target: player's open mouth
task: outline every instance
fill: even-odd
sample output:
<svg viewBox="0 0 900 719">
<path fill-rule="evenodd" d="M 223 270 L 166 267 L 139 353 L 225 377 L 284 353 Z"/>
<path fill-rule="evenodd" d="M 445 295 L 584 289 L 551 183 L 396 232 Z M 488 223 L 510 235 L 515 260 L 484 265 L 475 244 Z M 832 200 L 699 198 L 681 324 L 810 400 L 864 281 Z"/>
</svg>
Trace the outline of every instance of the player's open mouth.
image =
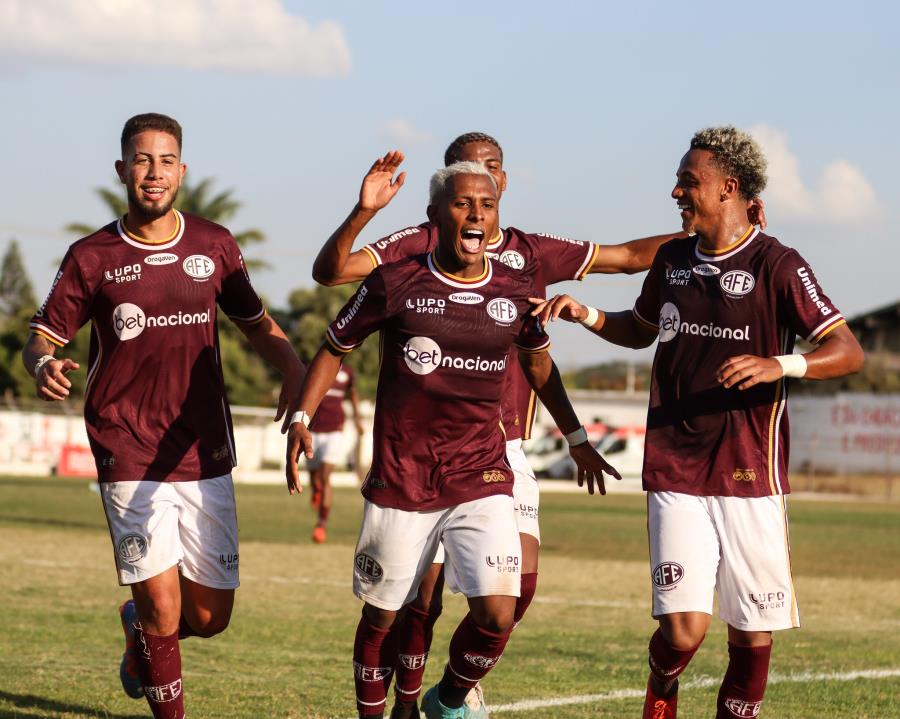
<svg viewBox="0 0 900 719">
<path fill-rule="evenodd" d="M 480 251 L 485 235 L 483 230 L 469 228 L 471 229 L 465 229 L 460 233 L 461 243 L 464 250 L 469 253 L 476 253 Z"/>
<path fill-rule="evenodd" d="M 161 187 L 142 187 L 142 192 L 145 198 L 152 201 L 156 201 L 162 198 L 165 193 L 165 188 Z"/>
<path fill-rule="evenodd" d="M 680 211 L 682 215 L 693 211 L 692 205 L 685 203 L 677 203 L 677 206 Z"/>
</svg>

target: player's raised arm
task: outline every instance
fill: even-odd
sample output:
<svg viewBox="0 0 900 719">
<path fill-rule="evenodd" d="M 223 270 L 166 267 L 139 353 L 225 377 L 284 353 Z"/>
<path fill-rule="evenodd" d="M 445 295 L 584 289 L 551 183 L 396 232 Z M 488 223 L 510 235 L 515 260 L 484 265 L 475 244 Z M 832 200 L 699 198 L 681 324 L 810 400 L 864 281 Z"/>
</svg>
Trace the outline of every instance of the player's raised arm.
<svg viewBox="0 0 900 719">
<path fill-rule="evenodd" d="M 650 346 L 657 337 L 658 329 L 649 323 L 641 322 L 633 311 L 607 312 L 583 305 L 569 295 L 561 294 L 546 300 L 539 298 L 528 298 L 536 306 L 530 314 L 539 318 L 543 324 L 547 324 L 558 319 L 581 324 L 605 340 L 617 345 L 636 349 Z"/>
<path fill-rule="evenodd" d="M 331 286 L 359 281 L 365 278 L 373 268 L 371 257 L 363 250 L 351 251 L 356 238 L 376 213 L 391 201 L 405 181 L 405 171 L 394 176 L 404 158 L 402 151 L 394 150 L 375 161 L 363 179 L 358 201 L 346 219 L 328 239 L 319 252 L 313 266 L 312 274 L 315 281 L 322 285 Z"/>
<path fill-rule="evenodd" d="M 35 377 L 37 397 L 45 401 L 63 401 L 68 397 L 72 382 L 65 376 L 70 372 L 80 368 L 79 364 L 70 359 L 58 359 L 54 357 L 56 346 L 44 337 L 37 334 L 31 334 L 22 352 L 22 360 L 27 371 Z"/>
</svg>

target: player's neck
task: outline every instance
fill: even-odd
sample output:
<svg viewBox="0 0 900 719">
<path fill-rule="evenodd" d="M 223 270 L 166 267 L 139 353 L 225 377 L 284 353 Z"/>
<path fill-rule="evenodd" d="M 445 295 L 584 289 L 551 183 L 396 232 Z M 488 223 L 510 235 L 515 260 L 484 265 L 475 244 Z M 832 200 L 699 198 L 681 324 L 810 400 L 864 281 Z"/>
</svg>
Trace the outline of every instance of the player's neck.
<svg viewBox="0 0 900 719">
<path fill-rule="evenodd" d="M 486 262 L 483 253 L 478 256 L 477 262 L 467 263 L 464 262 L 452 252 L 447 251 L 439 244 L 434 251 L 434 258 L 440 270 L 445 273 L 463 279 L 475 279 L 480 277 L 485 274 Z"/>
<path fill-rule="evenodd" d="M 736 215 L 724 217 L 718 225 L 710 228 L 698 229 L 697 233 L 701 249 L 713 252 L 721 252 L 743 241 L 752 229 L 745 215 L 741 217 Z"/>
<path fill-rule="evenodd" d="M 170 209 L 166 214 L 160 217 L 151 218 L 129 206 L 128 212 L 123 218 L 122 222 L 128 233 L 141 240 L 150 243 L 158 243 L 170 241 L 179 228 L 179 220 L 174 209 Z"/>
</svg>

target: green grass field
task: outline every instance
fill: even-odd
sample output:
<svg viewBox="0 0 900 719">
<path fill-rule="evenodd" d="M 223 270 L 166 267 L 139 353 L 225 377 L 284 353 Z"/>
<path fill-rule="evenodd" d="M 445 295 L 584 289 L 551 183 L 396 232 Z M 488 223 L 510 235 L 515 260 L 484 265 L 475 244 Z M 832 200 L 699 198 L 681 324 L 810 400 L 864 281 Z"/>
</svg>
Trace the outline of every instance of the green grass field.
<svg viewBox="0 0 900 719">
<path fill-rule="evenodd" d="M 238 486 L 242 582 L 231 627 L 217 638 L 182 642 L 189 718 L 349 718 L 354 716 L 351 651 L 360 605 L 350 590 L 351 562 L 360 511 L 360 496 L 353 490 L 338 491 L 329 544 L 317 547 L 308 541 L 313 519 L 306 496 L 290 498 L 282 487 Z M 117 586 L 110 542 L 98 495 L 88 491 L 86 480 L 0 478 L 0 719 L 94 717 L 128 719 L 150 716 L 145 702 L 129 700 L 121 691 L 117 672 L 122 642 L 116 609 L 128 591 Z M 513 637 L 503 660 L 484 683 L 492 714 L 510 719 L 612 717 L 639 717 L 646 672 L 646 645 L 655 623 L 648 617 L 649 591 L 643 496 L 590 497 L 573 494 L 545 494 L 542 499 L 543 548 L 538 596 Z M 900 715 L 900 503 L 790 501 L 795 576 L 805 628 L 777 634 L 764 716 L 783 718 L 827 717 L 883 719 Z M 685 675 L 679 703 L 681 717 L 711 717 L 726 655 L 724 625 L 715 620 L 710 634 Z M 438 679 L 450 633 L 464 611 L 464 601 L 448 595 L 436 637 L 426 683 Z M 528 706 L 525 702 L 569 697 L 572 704 Z"/>
</svg>

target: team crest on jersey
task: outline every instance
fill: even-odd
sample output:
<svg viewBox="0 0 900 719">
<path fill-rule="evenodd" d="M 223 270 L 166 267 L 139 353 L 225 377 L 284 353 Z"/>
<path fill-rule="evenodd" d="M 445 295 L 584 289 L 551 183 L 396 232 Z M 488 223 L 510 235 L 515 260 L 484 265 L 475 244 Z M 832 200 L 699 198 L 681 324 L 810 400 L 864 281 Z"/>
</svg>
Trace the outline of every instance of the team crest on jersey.
<svg viewBox="0 0 900 719">
<path fill-rule="evenodd" d="M 183 261 L 182 266 L 186 274 L 196 281 L 205 281 L 215 273 L 215 265 L 211 258 L 204 255 L 191 255 Z"/>
<path fill-rule="evenodd" d="M 489 315 L 496 321 L 501 324 L 510 324 L 515 321 L 518 316 L 518 311 L 514 303 L 508 299 L 504 298 L 495 298 L 488 303 L 486 308 Z"/>
<path fill-rule="evenodd" d="M 720 282 L 720 286 L 726 294 L 733 297 L 737 297 L 745 295 L 752 291 L 755 285 L 755 278 L 749 273 L 742 270 L 732 270 L 722 275 Z"/>
<path fill-rule="evenodd" d="M 120 558 L 125 562 L 132 564 L 136 563 L 146 556 L 148 548 L 147 540 L 141 535 L 134 532 L 123 537 L 117 544 L 117 552 Z"/>
<path fill-rule="evenodd" d="M 525 260 L 522 254 L 514 250 L 507 250 L 500 254 L 499 259 L 500 262 L 514 269 L 519 270 L 523 269 L 525 265 Z"/>
<path fill-rule="evenodd" d="M 707 277 L 712 276 L 719 275 L 721 271 L 718 267 L 707 263 L 697 265 L 692 268 L 693 273 L 698 275 Z"/>
<path fill-rule="evenodd" d="M 738 468 L 733 472 L 732 479 L 735 481 L 752 482 L 756 481 L 757 476 L 755 470 L 751 469 L 742 469 Z"/>
</svg>

